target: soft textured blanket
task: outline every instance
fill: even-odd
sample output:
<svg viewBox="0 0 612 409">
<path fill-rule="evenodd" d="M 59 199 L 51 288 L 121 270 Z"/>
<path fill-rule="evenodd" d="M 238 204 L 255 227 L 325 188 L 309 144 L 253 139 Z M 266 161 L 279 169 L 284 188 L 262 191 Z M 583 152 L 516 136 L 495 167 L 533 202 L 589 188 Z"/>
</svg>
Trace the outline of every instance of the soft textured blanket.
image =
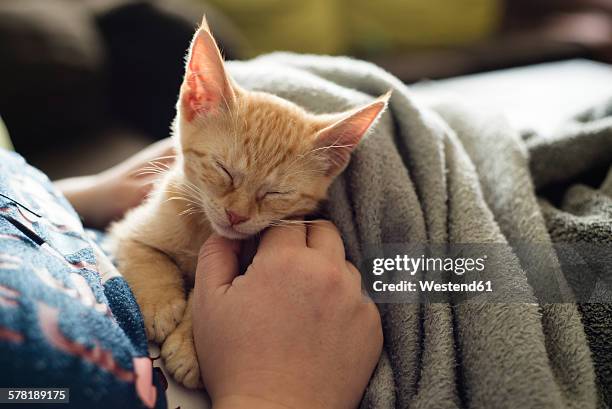
<svg viewBox="0 0 612 409">
<path fill-rule="evenodd" d="M 583 114 L 556 136 L 522 138 L 502 117 L 449 104 L 430 109 L 416 105 L 407 87 L 394 77 L 371 64 L 340 58 L 274 54 L 246 62 L 230 62 L 230 70 L 235 79 L 246 88 L 268 91 L 295 102 L 314 112 L 338 111 L 363 103 L 393 88 L 389 110 L 356 151 L 347 170 L 332 187 L 327 212 L 343 233 L 349 259 L 362 266 L 368 249 L 379 249 L 388 244 L 500 243 L 508 251 L 500 251 L 485 270 L 486 278 L 494 279 L 504 302 L 463 303 L 446 294 L 440 303 L 401 302 L 380 304 L 385 338 L 384 351 L 362 402 L 363 408 L 603 408 L 611 404 L 612 366 L 612 309 L 609 303 L 561 303 L 547 297 L 547 293 L 564 294 L 563 301 L 572 300 L 572 280 L 559 261 L 552 241 L 610 244 L 612 233 L 612 176 L 599 188 L 579 186 L 570 188 L 560 206 L 554 200 L 584 171 L 609 167 L 612 162 L 612 119 L 609 108 Z M 603 301 L 612 276 L 609 266 L 594 272 L 605 279 L 597 284 Z M 552 184 L 556 186 L 552 201 L 538 198 L 535 190 Z M 513 252 L 513 248 L 537 242 L 537 252 Z"/>
</svg>

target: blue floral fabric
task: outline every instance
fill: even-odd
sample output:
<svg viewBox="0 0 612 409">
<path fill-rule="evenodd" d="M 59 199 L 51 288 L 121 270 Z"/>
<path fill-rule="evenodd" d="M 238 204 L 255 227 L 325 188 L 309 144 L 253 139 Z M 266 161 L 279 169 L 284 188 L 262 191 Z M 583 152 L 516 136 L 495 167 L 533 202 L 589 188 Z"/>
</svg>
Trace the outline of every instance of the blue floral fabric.
<svg viewBox="0 0 612 409">
<path fill-rule="evenodd" d="M 125 280 L 117 274 L 108 271 L 110 263 L 100 250 L 92 233 L 84 230 L 78 215 L 43 173 L 29 166 L 19 155 L 0 149 L 0 369 L 0 387 L 69 387 L 70 404 L 60 407 L 115 408 L 164 408 L 166 402 L 161 380 L 157 377 L 147 353 L 147 343 L 140 311 Z"/>
</svg>

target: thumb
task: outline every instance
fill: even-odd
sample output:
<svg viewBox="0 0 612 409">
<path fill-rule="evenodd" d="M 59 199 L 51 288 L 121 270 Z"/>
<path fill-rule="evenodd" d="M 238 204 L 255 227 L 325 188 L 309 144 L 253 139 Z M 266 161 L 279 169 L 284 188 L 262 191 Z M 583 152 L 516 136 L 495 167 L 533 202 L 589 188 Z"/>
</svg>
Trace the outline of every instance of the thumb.
<svg viewBox="0 0 612 409">
<path fill-rule="evenodd" d="M 200 249 L 195 281 L 195 292 L 211 292 L 216 290 L 221 287 L 229 286 L 239 272 L 238 256 L 240 251 L 240 242 L 235 240 L 228 239 L 213 233 Z"/>
</svg>

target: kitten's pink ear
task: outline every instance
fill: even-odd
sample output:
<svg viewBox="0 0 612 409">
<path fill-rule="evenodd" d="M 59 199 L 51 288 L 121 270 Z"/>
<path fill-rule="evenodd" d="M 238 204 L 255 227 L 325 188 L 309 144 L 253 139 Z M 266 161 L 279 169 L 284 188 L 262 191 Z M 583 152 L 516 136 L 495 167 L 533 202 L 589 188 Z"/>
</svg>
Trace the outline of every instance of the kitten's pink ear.
<svg viewBox="0 0 612 409">
<path fill-rule="evenodd" d="M 209 25 L 207 21 L 206 15 L 204 14 L 202 18 L 202 23 L 201 21 L 200 29 L 202 29 L 210 33 L 211 31 Z"/>
<path fill-rule="evenodd" d="M 235 94 L 231 81 L 225 71 L 223 60 L 218 47 L 209 29 L 204 17 L 202 25 L 196 33 L 192 42 L 187 64 L 185 77 L 181 94 L 181 104 L 184 115 L 189 122 L 197 115 L 213 114 L 231 108 L 235 98 Z"/>
<path fill-rule="evenodd" d="M 350 155 L 359 142 L 380 116 L 386 107 L 391 94 L 391 90 L 385 94 L 366 106 L 350 111 L 338 120 L 317 133 L 315 141 L 315 149 L 319 149 L 328 161 L 329 165 L 327 172 L 327 176 L 335 176 L 344 170 L 350 159 Z"/>
</svg>

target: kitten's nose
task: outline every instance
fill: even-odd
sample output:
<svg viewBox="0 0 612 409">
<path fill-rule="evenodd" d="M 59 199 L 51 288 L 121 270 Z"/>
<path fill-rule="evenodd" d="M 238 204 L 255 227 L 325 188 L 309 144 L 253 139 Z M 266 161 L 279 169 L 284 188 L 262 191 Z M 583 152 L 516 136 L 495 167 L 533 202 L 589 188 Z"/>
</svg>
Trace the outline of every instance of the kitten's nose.
<svg viewBox="0 0 612 409">
<path fill-rule="evenodd" d="M 226 209 L 225 210 L 229 221 L 232 226 L 238 224 L 242 223 L 248 220 L 249 218 L 250 217 L 240 215 L 230 210 Z"/>
</svg>

